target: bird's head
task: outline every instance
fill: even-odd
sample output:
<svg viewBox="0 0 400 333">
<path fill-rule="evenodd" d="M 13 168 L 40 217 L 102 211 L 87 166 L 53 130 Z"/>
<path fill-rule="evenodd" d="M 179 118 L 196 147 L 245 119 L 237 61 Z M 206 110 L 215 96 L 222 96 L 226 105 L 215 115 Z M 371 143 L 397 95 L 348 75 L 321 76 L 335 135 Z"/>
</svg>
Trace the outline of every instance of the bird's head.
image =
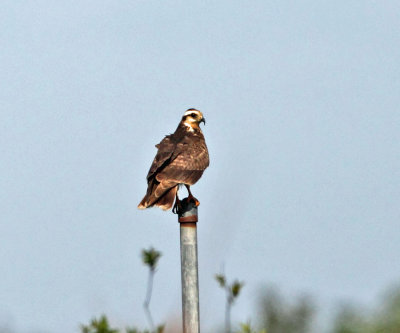
<svg viewBox="0 0 400 333">
<path fill-rule="evenodd" d="M 203 116 L 202 112 L 201 112 L 198 110 L 193 108 L 189 108 L 185 113 L 182 118 L 182 122 L 187 126 L 193 129 L 197 127 L 198 128 L 200 123 L 202 122 L 205 124 L 206 122 L 204 117 Z"/>
</svg>

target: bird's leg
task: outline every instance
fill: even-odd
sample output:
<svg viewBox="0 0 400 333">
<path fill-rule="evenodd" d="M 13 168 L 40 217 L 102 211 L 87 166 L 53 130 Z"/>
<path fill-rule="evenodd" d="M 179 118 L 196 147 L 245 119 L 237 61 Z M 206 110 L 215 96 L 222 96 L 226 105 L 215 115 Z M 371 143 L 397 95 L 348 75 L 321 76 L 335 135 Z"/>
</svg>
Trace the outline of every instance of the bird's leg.
<svg viewBox="0 0 400 333">
<path fill-rule="evenodd" d="M 182 209 L 182 204 L 180 200 L 179 201 L 178 193 L 178 189 L 176 193 L 175 203 L 173 207 L 172 212 L 175 214 L 179 214 Z"/>
<path fill-rule="evenodd" d="M 194 202 L 194 203 L 196 207 L 200 205 L 200 203 L 192 194 L 190 190 L 190 186 L 186 184 L 185 185 L 189 194 L 188 198 L 187 199 L 189 203 L 190 201 Z"/>
</svg>

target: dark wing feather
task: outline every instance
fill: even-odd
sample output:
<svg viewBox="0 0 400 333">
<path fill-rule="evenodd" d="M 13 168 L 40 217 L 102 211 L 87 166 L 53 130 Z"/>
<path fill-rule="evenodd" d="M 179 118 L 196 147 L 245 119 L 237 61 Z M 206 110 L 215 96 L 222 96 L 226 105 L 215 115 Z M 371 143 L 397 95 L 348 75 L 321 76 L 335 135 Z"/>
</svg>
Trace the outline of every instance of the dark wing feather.
<svg viewBox="0 0 400 333">
<path fill-rule="evenodd" d="M 177 189 L 177 184 L 184 184 L 191 185 L 197 182 L 209 164 L 209 160 L 207 148 L 202 133 L 191 133 L 188 135 L 184 125 L 180 125 L 175 133 L 167 136 L 156 146 L 158 150 L 147 176 L 148 186 L 147 193 L 141 202 L 138 207 L 142 209 L 155 205 L 167 210 L 172 207 Z"/>
<path fill-rule="evenodd" d="M 147 180 L 148 180 L 161 169 L 164 167 L 172 156 L 175 150 L 176 145 L 172 137 L 172 135 L 168 135 L 158 144 L 156 146 L 158 149 L 157 153 L 150 168 L 147 176 Z"/>
<path fill-rule="evenodd" d="M 177 144 L 176 150 L 175 150 L 169 163 L 161 170 L 157 173 L 156 178 L 157 181 L 162 182 L 167 180 L 176 183 L 181 183 L 191 185 L 197 182 L 209 164 L 208 152 L 204 142 L 199 145 L 190 145 L 184 141 L 184 142 Z"/>
<path fill-rule="evenodd" d="M 209 163 L 209 158 L 207 149 L 205 145 L 196 146 L 192 146 L 190 150 L 186 151 L 181 154 L 177 156 L 171 164 L 176 168 L 187 170 L 199 170 L 204 171 L 208 167 Z"/>
</svg>

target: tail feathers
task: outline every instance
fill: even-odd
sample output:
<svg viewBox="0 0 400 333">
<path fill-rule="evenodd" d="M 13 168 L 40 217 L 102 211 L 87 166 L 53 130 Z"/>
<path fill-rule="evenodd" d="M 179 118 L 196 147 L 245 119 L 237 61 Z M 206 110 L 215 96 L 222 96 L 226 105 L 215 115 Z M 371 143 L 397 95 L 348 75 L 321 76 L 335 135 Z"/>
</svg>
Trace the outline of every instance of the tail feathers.
<svg viewBox="0 0 400 333">
<path fill-rule="evenodd" d="M 143 209 L 147 208 L 147 203 L 146 205 L 147 199 L 147 195 L 146 195 L 139 204 L 138 207 L 139 209 Z"/>
<path fill-rule="evenodd" d="M 174 203 L 176 194 L 178 187 L 179 186 L 174 186 L 165 193 L 154 205 L 164 210 L 168 210 L 171 209 Z"/>
<path fill-rule="evenodd" d="M 143 209 L 148 208 L 155 206 L 159 207 L 164 210 L 168 210 L 171 209 L 174 203 L 176 194 L 178 188 L 177 184 L 169 188 L 165 188 L 162 183 L 161 183 L 151 189 L 150 193 L 147 193 L 138 206 L 139 209 Z M 164 192 L 159 190 L 164 187 Z M 160 194 L 161 191 L 161 196 Z"/>
</svg>

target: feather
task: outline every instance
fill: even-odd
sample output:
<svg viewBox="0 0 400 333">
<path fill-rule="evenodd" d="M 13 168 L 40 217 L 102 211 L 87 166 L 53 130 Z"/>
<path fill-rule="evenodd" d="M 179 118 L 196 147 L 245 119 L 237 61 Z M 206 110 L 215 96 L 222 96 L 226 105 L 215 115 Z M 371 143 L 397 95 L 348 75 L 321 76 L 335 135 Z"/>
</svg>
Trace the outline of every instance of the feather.
<svg viewBox="0 0 400 333">
<path fill-rule="evenodd" d="M 147 175 L 148 188 L 146 194 L 138 206 L 139 210 L 154 206 L 157 206 L 163 209 L 170 209 L 173 205 L 179 184 L 193 185 L 198 181 L 209 164 L 209 157 L 207 148 L 204 137 L 198 124 L 203 118 L 200 111 L 195 110 L 198 116 L 197 123 L 192 123 L 189 131 L 186 121 L 191 115 L 186 112 L 176 130 L 173 134 L 167 135 L 156 147 L 158 150 Z"/>
<path fill-rule="evenodd" d="M 154 204 L 154 205 L 164 210 L 168 210 L 171 209 L 174 203 L 178 187 L 179 186 L 175 186 L 171 188 Z"/>
</svg>

